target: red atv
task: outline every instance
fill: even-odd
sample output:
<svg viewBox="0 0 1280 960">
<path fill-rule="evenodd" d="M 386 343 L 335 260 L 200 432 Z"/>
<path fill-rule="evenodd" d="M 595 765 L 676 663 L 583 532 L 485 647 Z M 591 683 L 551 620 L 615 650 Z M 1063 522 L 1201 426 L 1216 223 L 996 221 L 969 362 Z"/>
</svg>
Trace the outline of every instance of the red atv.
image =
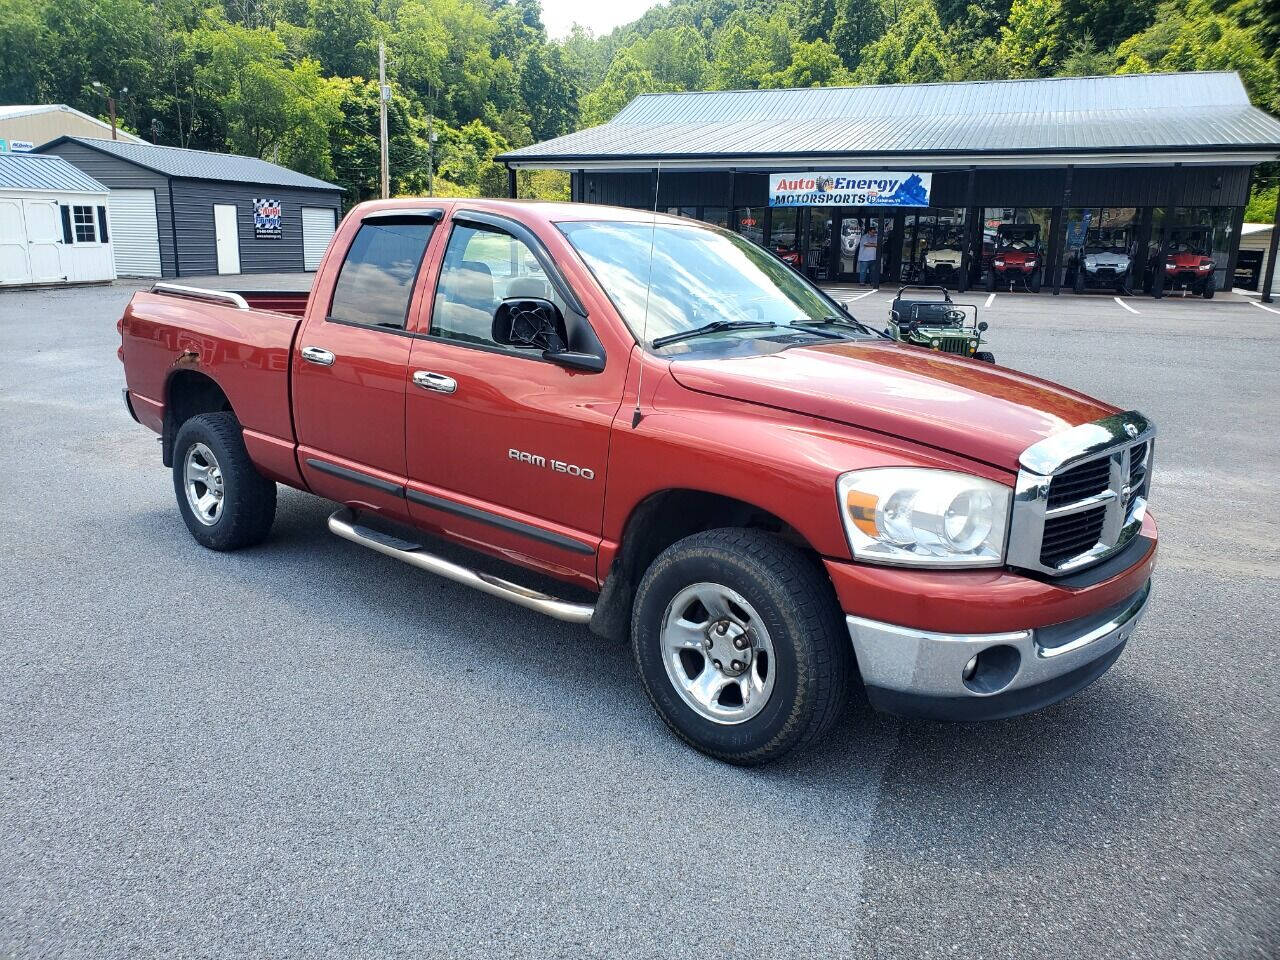
<svg viewBox="0 0 1280 960">
<path fill-rule="evenodd" d="M 776 245 L 774 251 L 776 256 L 789 266 L 796 270 L 800 270 L 803 265 L 803 259 L 799 250 L 781 245 Z"/>
<path fill-rule="evenodd" d="M 1208 226 L 1176 227 L 1169 231 L 1161 248 L 1151 259 L 1144 288 L 1149 294 L 1155 291 L 1156 270 L 1163 264 L 1164 278 L 1163 294 L 1174 290 L 1189 291 L 1206 299 L 1213 298 L 1216 288 L 1215 263 L 1211 255 L 1211 231 Z"/>
<path fill-rule="evenodd" d="M 993 292 L 998 288 L 1012 288 L 1015 283 L 1020 283 L 1033 294 L 1041 290 L 1043 271 L 1039 224 L 1030 223 L 1003 223 L 997 229 L 995 251 L 985 278 L 986 291 Z"/>
</svg>

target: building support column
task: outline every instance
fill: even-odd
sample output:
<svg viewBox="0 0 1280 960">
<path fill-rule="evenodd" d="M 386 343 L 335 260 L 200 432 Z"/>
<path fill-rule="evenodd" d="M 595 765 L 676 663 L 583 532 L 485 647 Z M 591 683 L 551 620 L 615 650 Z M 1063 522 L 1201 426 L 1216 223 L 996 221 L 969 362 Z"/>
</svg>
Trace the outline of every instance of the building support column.
<svg viewBox="0 0 1280 960">
<path fill-rule="evenodd" d="M 1157 299 L 1163 298 L 1166 280 L 1165 257 L 1165 234 L 1170 228 L 1176 217 L 1177 204 L 1181 194 L 1179 179 L 1183 172 L 1181 164 L 1174 164 L 1174 176 L 1171 180 L 1170 190 L 1165 208 L 1165 217 L 1157 243 L 1156 263 L 1153 269 L 1152 294 Z"/>
<path fill-rule="evenodd" d="M 507 185 L 508 197 L 514 199 L 518 198 L 518 191 L 517 172 L 512 166 L 507 165 Z"/>
<path fill-rule="evenodd" d="M 966 189 L 964 205 L 966 222 L 963 234 L 961 274 L 958 286 L 959 292 L 964 292 L 969 288 L 972 259 L 973 233 L 974 223 L 969 221 L 979 219 L 973 216 L 976 178 L 976 168 L 970 167 L 967 173 Z"/>
<path fill-rule="evenodd" d="M 1237 258 L 1240 247 L 1242 229 L 1245 207 L 1236 207 L 1232 218 L 1231 229 L 1231 246 L 1229 252 L 1222 290 L 1229 293 L 1234 287 L 1234 275 L 1237 263 Z"/>
<path fill-rule="evenodd" d="M 1262 296 L 1262 302 L 1271 303 L 1273 299 L 1272 294 L 1272 288 L 1275 272 L 1277 249 L 1280 244 L 1280 195 L 1278 195 L 1276 211 L 1273 217 L 1273 224 L 1269 243 L 1267 260 L 1263 283 Z"/>
<path fill-rule="evenodd" d="M 885 220 L 882 211 L 877 218 L 877 256 L 873 266 L 874 275 L 873 280 L 874 289 L 879 289 L 881 282 L 882 265 L 886 252 Z"/>
<path fill-rule="evenodd" d="M 1047 261 L 1042 268 L 1042 272 L 1047 269 L 1052 269 L 1053 295 L 1058 296 L 1060 292 L 1060 262 L 1062 258 L 1062 251 L 1058 246 L 1066 238 L 1061 236 L 1063 232 L 1062 223 L 1062 214 L 1058 213 L 1054 220 L 1052 228 L 1052 237 L 1049 247 Z M 1067 165 L 1065 174 L 1063 198 L 1060 210 L 1064 211 L 1070 208 L 1073 182 L 1074 165 Z"/>
</svg>

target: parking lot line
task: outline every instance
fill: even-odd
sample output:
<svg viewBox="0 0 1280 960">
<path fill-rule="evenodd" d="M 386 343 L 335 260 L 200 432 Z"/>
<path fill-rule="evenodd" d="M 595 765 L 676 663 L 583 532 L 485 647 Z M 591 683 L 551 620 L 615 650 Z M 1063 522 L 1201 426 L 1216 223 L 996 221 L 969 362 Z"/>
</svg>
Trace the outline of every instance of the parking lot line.
<svg viewBox="0 0 1280 960">
<path fill-rule="evenodd" d="M 990 308 L 996 296 L 997 295 L 993 292 L 988 295 L 983 308 Z"/>
<path fill-rule="evenodd" d="M 1250 299 L 1248 302 L 1258 308 L 1274 314 L 1280 314 L 1280 310 L 1264 305 L 1257 301 Z"/>
<path fill-rule="evenodd" d="M 1133 314 L 1139 314 L 1140 312 L 1130 306 L 1119 296 L 1116 296 L 1112 299 L 1123 308 Z"/>
<path fill-rule="evenodd" d="M 848 298 L 848 302 L 859 300 L 877 291 L 873 288 L 857 295 L 852 297 Z"/>
</svg>

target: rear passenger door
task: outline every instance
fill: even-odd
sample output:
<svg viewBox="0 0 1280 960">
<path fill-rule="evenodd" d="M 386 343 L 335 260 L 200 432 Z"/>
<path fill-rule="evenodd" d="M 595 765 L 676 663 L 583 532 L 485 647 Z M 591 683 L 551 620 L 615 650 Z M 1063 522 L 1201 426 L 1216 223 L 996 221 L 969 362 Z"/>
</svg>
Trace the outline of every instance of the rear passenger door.
<svg viewBox="0 0 1280 960">
<path fill-rule="evenodd" d="M 405 442 L 405 398 L 412 334 L 408 331 L 411 306 L 418 301 L 422 267 L 441 211 L 397 213 L 377 212 L 365 216 L 351 241 L 327 304 L 312 304 L 292 361 L 295 420 L 302 473 L 313 492 L 334 500 L 404 518 Z"/>
<path fill-rule="evenodd" d="M 568 369 L 543 359 L 541 350 L 500 345 L 492 337 L 493 312 L 504 299 L 536 297 L 553 301 L 567 318 L 581 306 L 541 241 L 523 225 L 498 215 L 459 211 L 452 217 L 426 335 L 413 343 L 406 411 L 408 494 L 410 514 L 425 526 L 561 573 L 570 571 L 592 581 L 601 526 L 610 425 L 621 401 L 626 356 L 606 357 L 605 371 L 592 373 Z M 574 316 L 573 321 L 589 325 L 589 318 Z"/>
</svg>

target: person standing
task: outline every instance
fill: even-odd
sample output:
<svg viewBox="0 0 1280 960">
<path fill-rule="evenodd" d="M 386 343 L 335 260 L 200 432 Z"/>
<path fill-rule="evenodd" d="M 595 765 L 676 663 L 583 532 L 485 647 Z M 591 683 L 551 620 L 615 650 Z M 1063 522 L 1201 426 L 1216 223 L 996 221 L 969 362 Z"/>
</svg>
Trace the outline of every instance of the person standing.
<svg viewBox="0 0 1280 960">
<path fill-rule="evenodd" d="M 858 280 L 860 284 L 867 284 L 869 274 L 873 276 L 873 268 L 878 256 L 878 237 L 875 226 L 870 226 L 860 239 L 858 254 Z"/>
</svg>

